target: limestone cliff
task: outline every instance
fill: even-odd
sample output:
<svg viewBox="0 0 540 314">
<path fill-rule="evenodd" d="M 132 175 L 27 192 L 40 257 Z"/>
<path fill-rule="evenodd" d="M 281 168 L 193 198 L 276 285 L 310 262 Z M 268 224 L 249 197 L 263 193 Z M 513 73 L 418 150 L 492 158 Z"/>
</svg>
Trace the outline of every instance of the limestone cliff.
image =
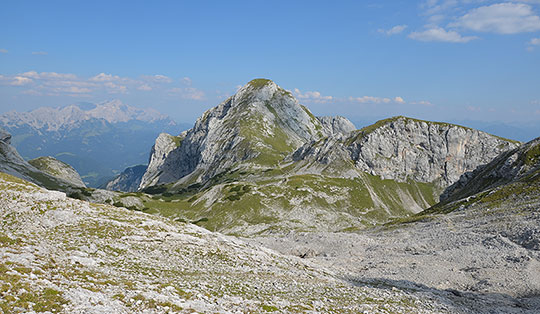
<svg viewBox="0 0 540 314">
<path fill-rule="evenodd" d="M 320 120 L 315 117 L 293 97 L 291 93 L 281 88 L 270 80 L 256 79 L 244 86 L 234 95 L 216 107 L 207 111 L 196 122 L 194 127 L 181 136 L 180 144 L 177 148 L 172 147 L 172 141 L 161 135 L 157 140 L 150 159 L 150 165 L 141 182 L 141 189 L 151 185 L 171 183 L 179 180 L 183 183 L 203 183 L 218 174 L 231 169 L 258 169 L 278 165 L 286 156 L 304 144 L 324 137 L 351 131 L 354 127 L 346 118 L 324 118 Z"/>
</svg>

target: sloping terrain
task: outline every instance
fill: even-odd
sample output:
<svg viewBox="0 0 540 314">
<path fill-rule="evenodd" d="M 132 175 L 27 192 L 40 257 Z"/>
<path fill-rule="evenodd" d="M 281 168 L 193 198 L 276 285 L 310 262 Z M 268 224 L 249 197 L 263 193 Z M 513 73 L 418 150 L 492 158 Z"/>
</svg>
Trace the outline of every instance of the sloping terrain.
<svg viewBox="0 0 540 314">
<path fill-rule="evenodd" d="M 469 302 L 447 291 L 412 289 L 367 283 L 360 279 L 344 280 L 324 268 L 245 243 L 235 238 L 209 232 L 196 226 L 111 206 L 94 204 L 68 198 L 63 193 L 48 191 L 6 174 L 0 173 L 0 307 L 3 312 L 136 313 L 179 313 L 278 312 L 393 313 L 466 313 Z M 477 300 L 479 306 L 486 305 L 484 300 Z"/>
<path fill-rule="evenodd" d="M 67 190 L 73 186 L 72 183 L 42 171 L 30 164 L 21 157 L 17 151 L 11 144 L 11 135 L 0 127 L 0 171 L 4 172 L 29 181 L 52 190 Z"/>
<path fill-rule="evenodd" d="M 55 157 L 47 156 L 45 157 L 39 157 L 28 161 L 28 163 L 40 170 L 50 175 L 64 180 L 70 183 L 76 187 L 86 187 L 80 176 L 74 168 L 69 165 L 54 158 Z"/>
<path fill-rule="evenodd" d="M 540 140 L 536 139 L 516 149 L 503 153 L 491 162 L 464 176 L 455 187 L 449 189 L 446 200 L 421 213 L 406 220 L 398 220 L 384 226 L 360 233 L 291 233 L 285 236 L 269 236 L 257 238 L 255 242 L 288 254 L 304 257 L 330 267 L 347 277 L 369 279 L 370 282 L 383 282 L 413 289 L 423 289 L 428 288 L 449 290 L 465 299 L 489 300 L 490 306 L 483 308 L 475 307 L 473 312 L 506 313 L 514 312 L 537 313 L 540 308 Z"/>
</svg>

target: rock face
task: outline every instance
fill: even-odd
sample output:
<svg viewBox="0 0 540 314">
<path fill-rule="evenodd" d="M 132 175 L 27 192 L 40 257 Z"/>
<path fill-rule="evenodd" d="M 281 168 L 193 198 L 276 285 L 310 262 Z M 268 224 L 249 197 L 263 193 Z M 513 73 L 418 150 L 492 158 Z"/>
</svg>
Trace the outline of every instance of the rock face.
<svg viewBox="0 0 540 314">
<path fill-rule="evenodd" d="M 43 172 L 27 162 L 21 157 L 17 151 L 11 144 L 11 135 L 0 127 L 0 171 L 29 181 L 44 187 L 52 189 L 67 189 L 73 186 L 71 183 L 60 178 L 50 175 L 47 173 Z"/>
<path fill-rule="evenodd" d="M 203 183 L 218 174 L 233 168 L 248 168 L 253 169 L 277 165 L 288 154 L 307 142 L 347 131 L 355 127 L 345 118 L 328 118 L 317 119 L 304 107 L 300 105 L 290 92 L 284 90 L 271 81 L 263 79 L 256 79 L 244 86 L 234 95 L 216 107 L 207 111 L 196 122 L 194 127 L 186 133 L 179 146 L 167 154 L 166 158 L 162 158 L 164 152 L 154 149 L 156 157 L 152 154 L 150 166 L 141 183 L 140 189 L 151 185 L 171 183 L 180 180 L 193 183 Z M 152 165 L 152 159 L 162 161 L 156 166 Z"/>
<path fill-rule="evenodd" d="M 147 167 L 146 165 L 139 165 L 127 168 L 119 175 L 117 177 L 106 184 L 105 189 L 109 190 L 127 192 L 132 192 L 137 191 Z"/>
<path fill-rule="evenodd" d="M 190 125 L 179 125 L 168 117 L 151 109 L 142 109 L 127 105 L 117 100 L 95 104 L 82 103 L 63 107 L 42 107 L 29 112 L 18 112 L 12 111 L 0 115 L 0 126 L 12 134 L 12 144 L 26 160 L 48 155 L 71 165 L 82 175 L 88 186 L 96 187 L 111 179 L 115 175 L 129 166 L 147 162 L 146 156 L 157 135 L 163 132 L 178 132 L 185 129 Z"/>
<path fill-rule="evenodd" d="M 183 133 L 176 137 L 166 133 L 161 133 L 156 140 L 150 153 L 149 164 L 143 175 L 137 188 L 144 187 L 157 184 L 161 180 L 166 182 L 172 180 L 175 176 L 169 174 L 175 170 L 170 171 L 165 164 L 165 161 L 171 152 L 179 147 L 186 134 L 184 131 Z M 171 179 L 167 179 L 170 175 Z"/>
<path fill-rule="evenodd" d="M 478 166 L 489 162 L 502 152 L 512 149 L 519 146 L 519 142 L 504 139 L 476 130 L 456 125 L 418 120 L 401 116 L 379 121 L 373 125 L 351 133 L 348 138 L 338 141 L 332 138 L 322 142 L 306 144 L 294 154 L 295 161 L 316 162 L 332 166 L 336 164 L 342 165 L 344 159 L 353 162 L 356 169 L 378 176 L 384 179 L 390 179 L 402 182 L 413 180 L 418 182 L 435 183 L 441 187 L 446 187 L 457 181 L 463 173 L 474 170 Z M 345 170 L 334 167 L 334 171 Z"/>
<path fill-rule="evenodd" d="M 357 129 L 352 122 L 345 118 L 340 116 L 334 116 L 336 117 L 328 116 L 323 117 L 316 117 L 322 124 L 325 134 L 334 135 L 334 134 L 339 135 L 345 135 Z"/>
<path fill-rule="evenodd" d="M 446 203 L 466 197 L 512 183 L 523 183 L 532 186 L 533 182 L 540 181 L 540 138 L 535 139 L 521 146 L 505 152 L 501 154 L 490 162 L 477 168 L 473 171 L 464 173 L 459 180 L 447 188 L 441 196 L 441 200 Z"/>
<path fill-rule="evenodd" d="M 67 164 L 58 160 L 50 156 L 45 157 L 41 157 L 30 160 L 28 163 L 32 165 L 38 169 L 52 176 L 56 177 L 65 181 L 71 184 L 76 187 L 86 187 L 80 176 L 74 168 Z"/>
</svg>

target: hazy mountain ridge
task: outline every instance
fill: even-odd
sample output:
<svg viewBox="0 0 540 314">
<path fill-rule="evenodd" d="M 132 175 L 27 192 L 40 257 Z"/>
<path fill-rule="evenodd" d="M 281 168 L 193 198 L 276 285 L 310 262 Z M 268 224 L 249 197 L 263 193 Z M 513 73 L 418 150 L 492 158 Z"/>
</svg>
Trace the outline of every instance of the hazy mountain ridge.
<svg viewBox="0 0 540 314">
<path fill-rule="evenodd" d="M 114 176 L 130 165 L 147 163 L 148 150 L 157 135 L 162 132 L 179 132 L 187 125 L 179 125 L 169 118 L 152 109 L 141 109 L 126 105 L 116 100 L 98 104 L 81 104 L 55 108 L 44 107 L 25 113 L 10 112 L 0 115 L 0 125 L 12 134 L 12 143 L 24 158 L 30 159 L 46 155 L 52 156 L 73 166 L 90 186 L 97 186 Z"/>
</svg>

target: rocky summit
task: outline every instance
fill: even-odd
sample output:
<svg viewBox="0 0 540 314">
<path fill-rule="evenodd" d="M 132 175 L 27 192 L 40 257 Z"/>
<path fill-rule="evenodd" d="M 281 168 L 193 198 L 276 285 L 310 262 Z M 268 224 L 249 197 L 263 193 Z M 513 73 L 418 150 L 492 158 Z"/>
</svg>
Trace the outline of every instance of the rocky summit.
<svg viewBox="0 0 540 314">
<path fill-rule="evenodd" d="M 316 117 L 288 92 L 269 80 L 256 79 L 243 86 L 235 95 L 203 114 L 193 128 L 178 135 L 160 134 L 152 149 L 148 168 L 141 181 L 140 190 L 157 196 L 143 200 L 146 207 L 153 212 L 188 221 L 199 221 L 201 225 L 212 230 L 242 235 L 293 230 L 323 230 L 332 231 L 353 230 L 386 222 L 393 218 L 411 216 L 437 203 L 443 190 L 458 180 L 462 174 L 490 161 L 500 153 L 519 146 L 519 142 L 504 139 L 476 130 L 456 125 L 399 117 L 383 120 L 357 131 L 351 122 L 342 117 Z"/>
</svg>

